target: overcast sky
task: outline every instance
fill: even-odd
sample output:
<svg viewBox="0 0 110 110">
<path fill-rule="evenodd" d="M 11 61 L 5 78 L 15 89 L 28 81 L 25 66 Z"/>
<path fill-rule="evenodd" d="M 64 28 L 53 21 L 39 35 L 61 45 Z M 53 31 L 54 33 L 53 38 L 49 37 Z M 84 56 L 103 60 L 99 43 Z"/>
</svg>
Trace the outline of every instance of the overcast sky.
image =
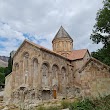
<svg viewBox="0 0 110 110">
<path fill-rule="evenodd" d="M 97 49 L 102 47 L 102 44 L 97 45 L 93 43 L 90 39 L 90 35 L 92 32 L 93 27 L 96 21 L 95 20 L 97 11 L 103 6 L 102 1 L 104 0 L 0 0 L 0 55 L 10 56 L 9 55 L 9 54 L 12 50 L 16 50 L 20 45 L 23 41 L 24 39 L 28 39 L 47 48 L 52 49 L 52 47 L 51 42 L 61 25 L 63 26 L 73 39 L 74 41 L 74 49 L 81 49 L 88 48 L 90 52 L 97 50 Z"/>
</svg>

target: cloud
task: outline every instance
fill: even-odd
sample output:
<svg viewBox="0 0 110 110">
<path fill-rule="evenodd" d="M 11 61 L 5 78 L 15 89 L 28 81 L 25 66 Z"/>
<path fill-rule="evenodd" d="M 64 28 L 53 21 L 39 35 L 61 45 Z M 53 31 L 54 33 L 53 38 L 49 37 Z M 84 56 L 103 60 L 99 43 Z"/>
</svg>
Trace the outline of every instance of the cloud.
<svg viewBox="0 0 110 110">
<path fill-rule="evenodd" d="M 39 0 L 0 0 L 0 55 L 9 55 L 10 51 L 15 50 L 16 50 L 25 38 L 44 46 L 50 49 L 52 48 L 51 42 L 55 35 L 61 25 L 65 26 L 64 27 L 74 40 L 74 49 L 88 48 L 90 51 L 94 51 L 103 46 L 102 45 L 102 44 L 97 45 L 93 44 L 91 40 L 90 39 L 90 35 L 92 32 L 93 26 L 95 23 L 95 19 L 97 11 L 103 6 L 102 2 L 103 0 L 98 1 L 96 0 L 88 1 L 90 0 Z"/>
</svg>

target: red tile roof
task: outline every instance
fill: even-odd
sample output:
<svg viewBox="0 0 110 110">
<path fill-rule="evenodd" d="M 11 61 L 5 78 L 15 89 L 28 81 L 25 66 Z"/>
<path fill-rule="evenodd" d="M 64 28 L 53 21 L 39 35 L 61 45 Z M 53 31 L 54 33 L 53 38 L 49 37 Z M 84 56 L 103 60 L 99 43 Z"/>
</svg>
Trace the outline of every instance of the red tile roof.
<svg viewBox="0 0 110 110">
<path fill-rule="evenodd" d="M 83 49 L 79 50 L 73 50 L 68 57 L 68 59 L 73 60 L 81 59 L 84 58 L 85 55 L 88 50 L 86 49 Z"/>
<path fill-rule="evenodd" d="M 13 57 L 14 58 L 19 50 L 25 42 L 29 42 L 28 43 L 33 45 L 41 49 L 45 50 L 49 52 L 57 55 L 69 60 L 75 60 L 82 59 L 88 50 L 86 49 L 77 50 L 73 50 L 69 56 L 67 57 L 65 57 L 59 54 L 44 47 L 34 43 L 30 41 L 25 39 L 23 43 L 21 45 L 17 50 Z"/>
</svg>

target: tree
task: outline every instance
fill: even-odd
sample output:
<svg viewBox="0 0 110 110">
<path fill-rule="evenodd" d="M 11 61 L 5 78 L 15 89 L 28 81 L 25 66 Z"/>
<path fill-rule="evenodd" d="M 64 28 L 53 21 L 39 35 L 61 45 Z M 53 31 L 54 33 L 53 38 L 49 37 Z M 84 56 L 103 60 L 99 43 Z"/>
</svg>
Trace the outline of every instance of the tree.
<svg viewBox="0 0 110 110">
<path fill-rule="evenodd" d="M 12 60 L 11 54 L 10 52 L 10 56 L 8 62 L 8 67 L 4 68 L 5 67 L 0 67 L 0 84 L 4 84 L 5 82 L 5 76 L 6 76 L 12 72 L 13 58 Z"/>
<path fill-rule="evenodd" d="M 110 66 L 110 44 L 108 48 L 103 47 L 102 49 L 98 49 L 96 52 L 92 52 L 91 55 L 95 58 L 106 64 Z"/>
<path fill-rule="evenodd" d="M 97 44 L 101 42 L 103 44 L 103 48 L 98 50 L 96 51 L 98 52 L 92 52 L 92 53 L 91 55 L 97 59 L 108 65 L 110 65 L 110 0 L 105 0 L 103 1 L 104 5 L 103 8 L 98 11 L 97 13 L 96 20 L 96 24 L 94 26 L 93 32 L 90 37 L 90 39 L 92 39 L 94 43 L 98 43 Z"/>
<path fill-rule="evenodd" d="M 0 72 L 0 84 L 4 84 L 5 82 L 5 74 Z"/>
<path fill-rule="evenodd" d="M 0 67 L 0 84 L 4 84 L 5 82 L 5 68 L 4 67 Z"/>
<path fill-rule="evenodd" d="M 103 8 L 99 10 L 96 17 L 96 21 L 97 21 L 95 25 L 94 26 L 93 34 L 92 34 L 90 38 L 96 43 L 97 43 L 97 44 L 101 42 L 105 45 L 103 46 L 107 46 L 110 42 L 110 0 L 105 0 L 103 1 L 104 5 Z"/>
<path fill-rule="evenodd" d="M 6 76 L 12 72 L 13 59 L 11 57 L 11 52 L 10 55 L 8 62 L 8 67 L 6 67 L 5 72 L 5 76 Z"/>
</svg>

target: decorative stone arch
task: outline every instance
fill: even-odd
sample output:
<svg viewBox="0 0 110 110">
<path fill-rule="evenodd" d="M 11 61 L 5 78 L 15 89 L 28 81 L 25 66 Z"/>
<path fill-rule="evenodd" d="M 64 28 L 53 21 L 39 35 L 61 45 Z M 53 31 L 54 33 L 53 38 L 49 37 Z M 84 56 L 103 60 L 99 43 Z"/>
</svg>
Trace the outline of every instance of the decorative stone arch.
<svg viewBox="0 0 110 110">
<path fill-rule="evenodd" d="M 32 57 L 32 69 L 31 76 L 31 80 L 32 86 L 34 84 L 35 86 L 35 82 L 37 75 L 38 77 L 38 60 L 35 56 L 33 59 Z"/>
<path fill-rule="evenodd" d="M 55 78 L 53 77 L 57 78 L 59 73 L 59 66 L 57 64 L 53 64 L 52 67 L 52 78 Z"/>
<path fill-rule="evenodd" d="M 32 63 L 33 67 L 35 62 L 37 65 L 35 66 L 38 66 L 38 60 L 35 56 L 33 59 L 32 57 Z"/>
<path fill-rule="evenodd" d="M 48 61 L 44 60 L 42 63 L 43 66 L 44 63 L 47 64 L 49 67 L 50 70 L 50 63 Z"/>
<path fill-rule="evenodd" d="M 42 74 L 42 68 L 43 64 L 46 64 L 48 66 L 49 70 L 48 69 L 49 73 L 51 71 L 51 67 L 50 63 L 46 60 L 44 60 L 41 64 L 41 70 L 40 70 Z M 49 77 L 49 74 L 48 75 Z"/>
<path fill-rule="evenodd" d="M 17 62 L 14 63 L 14 67 L 15 73 L 18 69 L 19 71 L 19 63 Z"/>
<path fill-rule="evenodd" d="M 59 76 L 59 90 L 60 92 L 64 91 L 66 84 L 66 76 L 67 70 L 65 66 L 62 66 L 61 68 L 61 72 Z"/>
<path fill-rule="evenodd" d="M 29 59 L 30 55 L 30 52 L 28 51 L 23 51 L 21 54 L 20 59 L 23 60 L 24 60 L 24 56 L 27 56 Z"/>
<path fill-rule="evenodd" d="M 29 52 L 25 51 L 24 53 L 23 51 L 22 58 L 23 58 L 24 70 L 28 69 L 29 57 Z"/>
<path fill-rule="evenodd" d="M 63 77 L 67 76 L 66 75 L 66 68 L 63 66 L 61 69 L 62 78 Z"/>
<path fill-rule="evenodd" d="M 24 82 L 26 85 L 28 82 L 29 68 L 29 56 L 30 56 L 28 51 L 24 51 L 21 56 L 23 60 L 23 65 L 22 63 L 23 69 L 23 73 L 24 75 L 23 74 Z"/>
<path fill-rule="evenodd" d="M 49 86 L 49 70 L 50 66 L 48 62 L 44 61 L 42 64 L 41 68 L 42 78 L 42 87 L 44 88 Z"/>
<path fill-rule="evenodd" d="M 42 73 L 43 76 L 47 76 L 48 78 L 49 74 L 49 70 L 50 66 L 49 63 L 45 62 L 43 62 L 42 65 L 41 69 Z M 43 71 L 44 70 L 46 71 Z"/>
<path fill-rule="evenodd" d="M 55 100 L 57 97 L 58 84 L 59 80 L 59 72 L 60 74 L 59 68 L 57 64 L 53 64 L 52 67 L 52 78 L 51 76 L 52 82 L 52 88 L 53 92 L 52 95 Z"/>
</svg>

